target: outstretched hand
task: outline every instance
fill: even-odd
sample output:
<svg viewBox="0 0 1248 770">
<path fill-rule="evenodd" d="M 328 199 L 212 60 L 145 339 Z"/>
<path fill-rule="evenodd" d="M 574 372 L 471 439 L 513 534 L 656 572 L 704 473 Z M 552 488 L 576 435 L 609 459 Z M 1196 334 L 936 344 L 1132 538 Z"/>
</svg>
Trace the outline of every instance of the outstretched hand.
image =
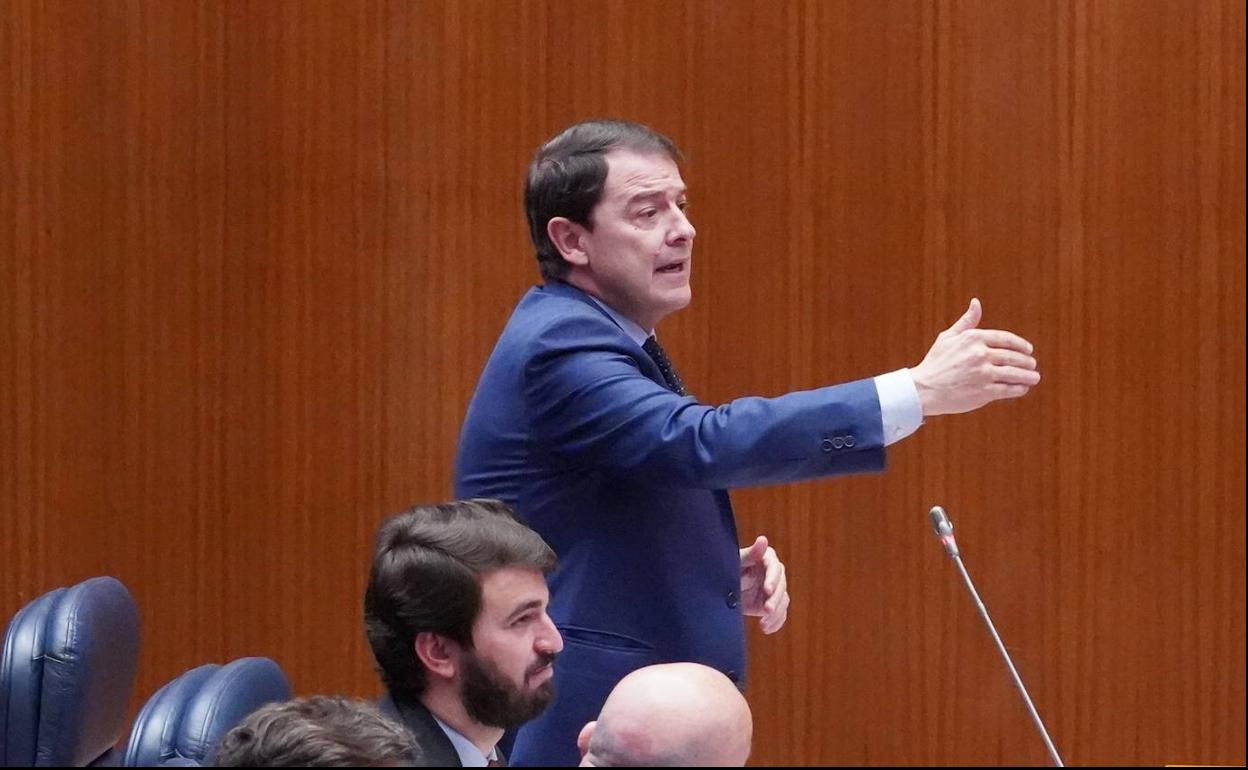
<svg viewBox="0 0 1248 770">
<path fill-rule="evenodd" d="M 977 328 L 983 314 L 979 299 L 972 299 L 966 312 L 946 330 L 940 333 L 920 364 L 910 369 L 925 416 L 970 412 L 999 399 L 1022 397 L 1040 381 L 1033 345 L 1022 337 L 1007 331 Z"/>
</svg>

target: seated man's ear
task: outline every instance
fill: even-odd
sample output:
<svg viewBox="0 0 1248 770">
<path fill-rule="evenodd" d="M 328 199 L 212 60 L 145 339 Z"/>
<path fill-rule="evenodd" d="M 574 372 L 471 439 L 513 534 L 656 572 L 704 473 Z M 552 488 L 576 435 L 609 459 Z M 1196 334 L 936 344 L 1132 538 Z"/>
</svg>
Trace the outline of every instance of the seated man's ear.
<svg viewBox="0 0 1248 770">
<path fill-rule="evenodd" d="M 596 721 L 590 721 L 583 727 L 578 736 L 577 741 L 577 745 L 583 758 L 588 752 L 590 743 L 596 725 Z"/>
<path fill-rule="evenodd" d="M 417 658 L 432 675 L 447 679 L 453 679 L 459 669 L 459 663 L 461 650 L 459 644 L 444 636 L 433 632 L 421 632 L 416 635 L 414 642 L 414 651 Z"/>
</svg>

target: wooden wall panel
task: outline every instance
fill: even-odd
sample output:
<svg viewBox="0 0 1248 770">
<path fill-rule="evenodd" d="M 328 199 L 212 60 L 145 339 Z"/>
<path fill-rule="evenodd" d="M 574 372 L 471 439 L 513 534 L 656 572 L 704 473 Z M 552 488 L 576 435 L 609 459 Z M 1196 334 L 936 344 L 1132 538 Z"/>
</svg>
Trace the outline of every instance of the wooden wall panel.
<svg viewBox="0 0 1248 770">
<path fill-rule="evenodd" d="M 694 306 L 664 324 L 665 342 L 694 391 L 711 401 L 813 386 L 913 364 L 973 294 L 984 299 L 987 324 L 1015 329 L 1035 341 L 1045 380 L 1027 399 L 932 422 L 892 451 L 886 475 L 744 491 L 736 496 L 743 538 L 766 531 L 786 558 L 795 602 L 788 627 L 773 638 L 751 633 L 757 764 L 1044 764 L 1046 755 L 975 612 L 927 531 L 925 509 L 939 502 L 954 516 L 968 565 L 1065 759 L 1072 764 L 1244 763 L 1244 5 L 1224 0 L 802 1 L 152 2 L 9 2 L 0 11 L 0 617 L 49 588 L 105 572 L 122 578 L 142 603 L 144 652 L 135 704 L 188 666 L 252 653 L 277 657 L 303 692 L 375 692 L 359 605 L 372 533 L 380 519 L 414 502 L 446 499 L 458 426 L 479 370 L 515 300 L 536 278 L 519 202 L 522 173 L 535 146 L 571 121 L 612 114 L 652 123 L 684 147 L 698 240 Z"/>
</svg>

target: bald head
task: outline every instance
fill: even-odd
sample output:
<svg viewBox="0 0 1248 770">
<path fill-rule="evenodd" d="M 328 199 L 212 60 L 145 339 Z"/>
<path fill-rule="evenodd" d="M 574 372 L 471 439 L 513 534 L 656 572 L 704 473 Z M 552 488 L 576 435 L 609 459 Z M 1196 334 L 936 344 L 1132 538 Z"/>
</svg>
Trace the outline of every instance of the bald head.
<svg viewBox="0 0 1248 770">
<path fill-rule="evenodd" d="M 743 766 L 750 752 L 752 733 L 752 720 L 748 704 L 731 681 L 715 669 L 695 663 L 676 663 L 651 666 L 634 671 L 619 682 L 606 701 L 597 720 L 586 725 L 577 741 L 583 755 L 582 766 Z"/>
</svg>

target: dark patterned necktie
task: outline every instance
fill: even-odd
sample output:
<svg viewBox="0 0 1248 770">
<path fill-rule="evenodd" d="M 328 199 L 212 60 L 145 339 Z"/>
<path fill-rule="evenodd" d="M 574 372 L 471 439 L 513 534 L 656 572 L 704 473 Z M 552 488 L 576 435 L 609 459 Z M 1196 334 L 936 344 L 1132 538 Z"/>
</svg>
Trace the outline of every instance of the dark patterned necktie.
<svg viewBox="0 0 1248 770">
<path fill-rule="evenodd" d="M 643 345 L 643 349 L 652 359 L 660 369 L 668 388 L 680 396 L 685 396 L 687 393 L 683 382 L 675 371 L 669 358 L 654 336 L 649 336 Z"/>
</svg>

